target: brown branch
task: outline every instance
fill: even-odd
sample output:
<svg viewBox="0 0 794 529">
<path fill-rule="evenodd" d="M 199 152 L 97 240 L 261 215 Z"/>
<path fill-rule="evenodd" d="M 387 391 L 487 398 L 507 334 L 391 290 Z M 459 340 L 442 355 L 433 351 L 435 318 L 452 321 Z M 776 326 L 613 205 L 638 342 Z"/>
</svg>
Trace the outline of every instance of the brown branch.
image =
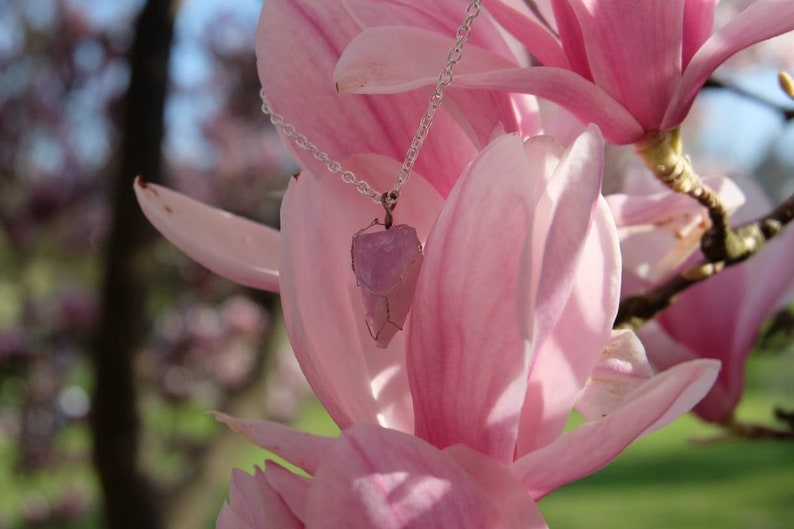
<svg viewBox="0 0 794 529">
<path fill-rule="evenodd" d="M 154 489 L 139 468 L 139 425 L 133 369 L 133 357 L 143 341 L 147 285 L 149 279 L 147 249 L 154 232 L 139 211 L 132 190 L 133 176 L 143 172 L 151 182 L 158 180 L 162 170 L 161 149 L 168 66 L 173 32 L 173 7 L 170 1 L 149 0 L 141 12 L 130 54 L 131 77 L 125 103 L 120 151 L 120 165 L 112 196 L 113 216 L 105 258 L 101 316 L 93 350 L 95 381 L 92 403 L 91 427 L 93 440 L 93 458 L 103 494 L 106 523 L 102 526 L 114 529 L 159 529 L 162 525 L 161 507 Z"/>
<path fill-rule="evenodd" d="M 723 269 L 740 263 L 761 251 L 765 243 L 781 233 L 786 224 L 794 220 L 794 194 L 766 216 L 740 226 L 733 230 L 750 251 L 736 258 L 714 263 L 705 260 L 700 263 L 643 294 L 624 298 L 620 304 L 614 327 L 638 329 L 645 323 L 653 318 L 661 311 L 673 303 L 677 295 L 691 286 L 717 274 Z"/>
</svg>

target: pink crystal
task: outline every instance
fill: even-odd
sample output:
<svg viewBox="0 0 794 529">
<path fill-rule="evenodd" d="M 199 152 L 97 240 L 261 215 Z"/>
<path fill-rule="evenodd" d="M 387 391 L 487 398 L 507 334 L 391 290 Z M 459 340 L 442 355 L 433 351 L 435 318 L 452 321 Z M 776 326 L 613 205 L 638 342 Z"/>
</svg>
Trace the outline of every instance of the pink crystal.
<svg viewBox="0 0 794 529">
<path fill-rule="evenodd" d="M 361 291 L 366 313 L 366 324 L 371 335 L 379 347 L 385 348 L 397 332 L 401 330 L 411 306 L 416 285 L 423 260 L 421 245 L 415 229 L 407 225 L 395 225 L 388 229 L 382 229 L 381 225 L 373 225 L 377 231 L 367 232 L 370 228 L 363 230 L 354 236 L 351 250 L 353 269 L 356 279 Z"/>
</svg>

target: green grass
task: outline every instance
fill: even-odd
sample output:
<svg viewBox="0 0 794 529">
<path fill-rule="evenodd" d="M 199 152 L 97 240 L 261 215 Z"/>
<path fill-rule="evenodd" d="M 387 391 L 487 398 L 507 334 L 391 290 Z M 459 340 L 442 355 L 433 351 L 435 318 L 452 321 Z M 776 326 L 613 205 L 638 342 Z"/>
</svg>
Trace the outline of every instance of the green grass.
<svg viewBox="0 0 794 529">
<path fill-rule="evenodd" d="M 668 529 L 794 529 L 794 442 L 729 440 L 704 444 L 691 442 L 715 439 L 722 431 L 687 414 L 665 428 L 635 442 L 605 469 L 554 492 L 540 502 L 540 507 L 552 529 L 572 528 L 577 529 Z M 771 410 L 775 404 L 794 407 L 794 354 L 790 352 L 784 355 L 758 355 L 753 358 L 747 377 L 747 391 L 737 413 L 740 420 L 771 425 Z M 297 427 L 305 431 L 333 435 L 336 430 L 319 405 L 308 406 Z M 263 453 L 252 451 L 247 457 L 261 465 Z"/>
<path fill-rule="evenodd" d="M 641 529 L 669 528 L 692 529 L 794 529 L 794 443 L 729 440 L 717 443 L 693 445 L 691 439 L 712 438 L 721 431 L 687 415 L 662 430 L 634 443 L 610 466 L 588 477 L 554 492 L 540 502 L 541 509 L 552 529 L 626 528 Z M 794 408 L 794 352 L 784 355 L 754 357 L 748 379 L 749 387 L 738 413 L 739 419 L 767 423 L 775 403 Z M 14 450 L 10 439 L 0 439 L 0 517 L 15 529 L 23 527 L 15 524 L 23 499 L 35 493 L 54 498 L 64 483 L 62 471 L 56 476 L 45 472 L 27 478 L 13 472 Z M 163 437 L 186 430 L 202 438 L 218 425 L 196 405 L 185 405 L 165 411 L 144 406 L 147 425 Z M 93 491 L 96 485 L 85 455 L 88 438 L 84 426 L 64 433 L 58 441 L 62 451 L 69 459 L 67 481 L 79 483 Z M 308 404 L 295 426 L 300 430 L 332 436 L 338 431 L 317 402 Z M 261 467 L 267 456 L 265 452 L 239 438 L 233 451 L 238 457 L 228 461 L 229 473 L 233 465 L 249 471 L 256 465 Z M 205 506 L 208 513 L 206 528 L 214 527 L 214 517 L 228 493 L 227 473 L 218 483 L 207 483 L 216 493 L 216 500 Z M 94 511 L 75 525 L 66 525 L 56 529 L 99 528 Z M 176 461 L 161 461 L 164 471 L 185 462 Z"/>
<path fill-rule="evenodd" d="M 694 446 L 688 441 L 694 436 L 714 435 L 715 430 L 704 426 L 691 416 L 685 416 L 666 428 L 634 443 L 610 466 L 588 477 L 556 491 L 541 501 L 540 506 L 551 527 L 584 529 L 606 527 L 615 528 L 654 529 L 659 528 L 702 529 L 789 529 L 794 527 L 794 446 L 790 443 L 767 441 L 751 442 L 734 440 Z"/>
<path fill-rule="evenodd" d="M 692 440 L 713 439 L 721 430 L 705 424 L 692 415 L 686 415 L 665 428 L 635 442 L 608 467 L 588 477 L 554 492 L 540 502 L 540 507 L 551 528 L 600 529 L 662 529 L 789 529 L 794 528 L 794 443 L 733 440 L 693 445 Z M 776 398 L 758 387 L 745 397 L 738 416 L 764 423 Z M 331 435 L 337 431 L 318 404 L 308 406 L 297 427 L 302 430 Z M 260 449 L 245 450 L 239 465 L 249 471 L 253 465 L 261 466 L 265 455 Z"/>
<path fill-rule="evenodd" d="M 554 492 L 540 502 L 540 507 L 551 527 L 584 529 L 608 527 L 612 529 L 650 529 L 665 528 L 688 529 L 794 529 L 794 442 L 727 440 L 703 444 L 690 442 L 696 440 L 715 439 L 722 431 L 687 414 L 665 428 L 633 443 L 611 465 L 592 475 Z M 789 409 L 794 407 L 794 354 L 789 351 L 785 354 L 760 354 L 752 358 L 747 376 L 747 390 L 737 413 L 739 420 L 771 425 L 772 406 L 782 405 Z"/>
</svg>

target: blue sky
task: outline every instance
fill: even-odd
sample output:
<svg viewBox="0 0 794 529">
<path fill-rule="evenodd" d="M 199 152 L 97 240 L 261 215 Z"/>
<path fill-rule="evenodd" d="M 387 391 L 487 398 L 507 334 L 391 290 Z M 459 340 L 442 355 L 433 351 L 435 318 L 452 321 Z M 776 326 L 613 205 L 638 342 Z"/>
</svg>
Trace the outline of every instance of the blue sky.
<svg viewBox="0 0 794 529">
<path fill-rule="evenodd" d="M 182 0 L 175 28 L 175 38 L 171 66 L 172 78 L 177 85 L 188 90 L 200 86 L 206 82 L 212 71 L 211 58 L 206 55 L 199 43 L 206 31 L 224 31 L 215 23 L 222 14 L 232 16 L 240 24 L 235 26 L 235 31 L 222 34 L 224 40 L 233 45 L 245 45 L 249 43 L 253 53 L 256 24 L 262 4 L 261 0 Z M 194 165 L 209 163 L 212 155 L 201 141 L 200 117 L 213 109 L 217 103 L 210 93 L 192 90 L 189 95 L 177 94 L 168 100 L 167 111 L 169 133 L 166 145 L 167 152 L 176 158 L 191 157 Z M 253 93 L 250 97 L 255 98 L 259 94 Z"/>
</svg>

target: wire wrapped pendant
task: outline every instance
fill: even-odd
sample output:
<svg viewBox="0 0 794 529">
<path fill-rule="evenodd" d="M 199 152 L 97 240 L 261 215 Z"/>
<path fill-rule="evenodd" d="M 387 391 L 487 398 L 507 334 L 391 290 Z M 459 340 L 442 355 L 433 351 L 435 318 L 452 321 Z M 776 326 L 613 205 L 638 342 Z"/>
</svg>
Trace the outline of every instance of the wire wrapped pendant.
<svg viewBox="0 0 794 529">
<path fill-rule="evenodd" d="M 366 313 L 366 324 L 370 334 L 380 348 L 386 348 L 393 337 L 403 326 L 411 307 L 415 289 L 423 260 L 422 249 L 415 229 L 405 224 L 394 225 L 387 229 L 379 229 L 384 225 L 376 222 L 354 234 L 351 251 L 353 271 L 362 295 Z"/>
</svg>

